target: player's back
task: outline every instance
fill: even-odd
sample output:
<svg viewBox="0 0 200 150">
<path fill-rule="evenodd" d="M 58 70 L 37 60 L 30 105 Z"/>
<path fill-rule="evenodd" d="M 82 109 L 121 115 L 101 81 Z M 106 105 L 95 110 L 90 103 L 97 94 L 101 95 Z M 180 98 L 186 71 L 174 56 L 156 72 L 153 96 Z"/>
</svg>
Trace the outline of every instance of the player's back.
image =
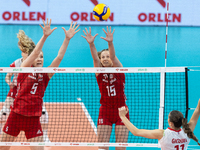
<svg viewBox="0 0 200 150">
<path fill-rule="evenodd" d="M 190 140 L 185 132 L 181 129 L 177 131 L 170 128 L 167 128 L 164 132 L 163 136 L 159 141 L 162 150 L 187 150 L 188 145 L 190 141 Z"/>
</svg>

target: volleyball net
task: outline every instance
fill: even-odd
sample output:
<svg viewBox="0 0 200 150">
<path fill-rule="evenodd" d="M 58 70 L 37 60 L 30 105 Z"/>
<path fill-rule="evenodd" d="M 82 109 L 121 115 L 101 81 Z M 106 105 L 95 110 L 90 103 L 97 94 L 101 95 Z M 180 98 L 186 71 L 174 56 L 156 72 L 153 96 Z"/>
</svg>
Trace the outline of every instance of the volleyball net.
<svg viewBox="0 0 200 150">
<path fill-rule="evenodd" d="M 47 121 L 44 123 L 48 124 L 48 134 L 49 142 L 27 142 L 23 132 L 18 136 L 15 142 L 1 142 L 0 145 L 20 146 L 24 145 L 33 146 L 39 145 L 54 146 L 105 146 L 110 147 L 115 146 L 138 147 L 158 147 L 158 141 L 154 139 L 148 139 L 141 137 L 137 137 L 129 132 L 127 143 L 115 143 L 115 124 L 113 124 L 109 143 L 99 143 L 97 135 L 97 125 L 99 113 L 101 95 L 99 89 L 96 78 L 95 73 L 111 74 L 120 73 L 125 73 L 125 94 L 127 98 L 126 103 L 129 109 L 130 120 L 134 125 L 140 129 L 164 129 L 168 127 L 168 123 L 167 120 L 169 112 L 173 110 L 180 110 L 187 118 L 188 102 L 188 90 L 187 68 L 182 67 L 148 68 L 32 68 L 8 68 L 0 67 L 0 87 L 1 109 L 3 105 L 10 88 L 5 81 L 5 77 L 7 73 L 34 73 L 38 74 L 43 73 L 55 73 L 48 85 L 43 98 L 45 110 L 48 115 Z M 108 134 L 106 131 L 104 134 Z"/>
</svg>

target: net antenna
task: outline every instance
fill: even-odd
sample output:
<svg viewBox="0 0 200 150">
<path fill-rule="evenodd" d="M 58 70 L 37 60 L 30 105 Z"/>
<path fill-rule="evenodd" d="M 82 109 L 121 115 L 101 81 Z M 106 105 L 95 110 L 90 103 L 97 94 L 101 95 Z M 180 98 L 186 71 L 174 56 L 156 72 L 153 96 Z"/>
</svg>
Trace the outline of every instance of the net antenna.
<svg viewBox="0 0 200 150">
<path fill-rule="evenodd" d="M 169 15 L 168 17 L 169 5 L 169 1 L 167 4 L 167 16 L 166 20 L 167 18 L 166 23 L 166 37 L 165 50 L 165 68 L 167 64 L 167 41 L 168 29 Z"/>
</svg>

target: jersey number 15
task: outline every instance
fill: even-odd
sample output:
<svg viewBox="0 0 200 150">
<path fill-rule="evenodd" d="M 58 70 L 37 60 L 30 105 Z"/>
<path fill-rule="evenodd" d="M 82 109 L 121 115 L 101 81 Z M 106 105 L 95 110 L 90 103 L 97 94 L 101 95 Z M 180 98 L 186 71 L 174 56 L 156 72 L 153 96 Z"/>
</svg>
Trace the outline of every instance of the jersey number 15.
<svg viewBox="0 0 200 150">
<path fill-rule="evenodd" d="M 106 86 L 108 92 L 108 96 L 116 96 L 116 92 L 115 87 L 114 85 L 110 86 Z"/>
</svg>

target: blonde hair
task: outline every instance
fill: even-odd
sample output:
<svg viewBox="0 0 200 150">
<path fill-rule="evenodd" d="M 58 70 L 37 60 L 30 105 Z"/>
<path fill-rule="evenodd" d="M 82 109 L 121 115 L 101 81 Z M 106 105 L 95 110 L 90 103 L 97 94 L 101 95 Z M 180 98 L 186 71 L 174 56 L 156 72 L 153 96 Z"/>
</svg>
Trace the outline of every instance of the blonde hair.
<svg viewBox="0 0 200 150">
<path fill-rule="evenodd" d="M 30 55 L 32 51 L 33 51 L 35 47 L 35 43 L 33 42 L 31 38 L 29 38 L 26 34 L 25 36 L 25 32 L 23 30 L 19 30 L 19 33 L 17 35 L 18 40 L 19 38 L 18 45 L 20 49 L 23 53 L 28 53 L 28 55 Z"/>
</svg>

